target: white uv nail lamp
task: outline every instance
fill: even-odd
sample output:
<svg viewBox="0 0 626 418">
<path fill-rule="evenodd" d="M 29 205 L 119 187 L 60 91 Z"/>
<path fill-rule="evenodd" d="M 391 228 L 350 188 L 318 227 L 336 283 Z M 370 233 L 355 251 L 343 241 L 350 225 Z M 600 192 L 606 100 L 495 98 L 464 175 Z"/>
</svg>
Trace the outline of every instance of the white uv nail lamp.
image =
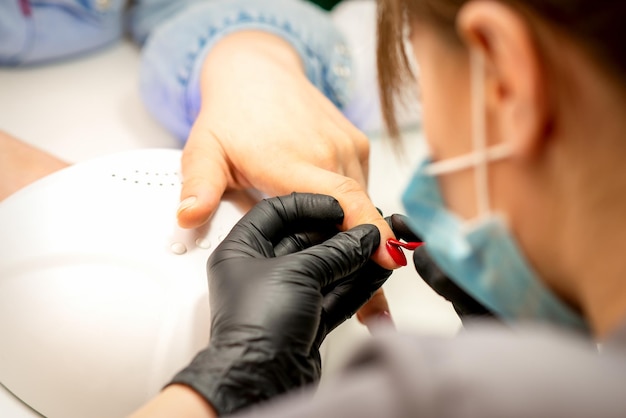
<svg viewBox="0 0 626 418">
<path fill-rule="evenodd" d="M 254 203 L 255 199 L 244 193 L 227 196 L 209 223 L 201 229 L 185 230 L 177 227 L 175 217 L 180 191 L 180 151 L 160 149 L 124 152 L 77 164 L 40 180 L 16 193 L 0 204 L 0 417 L 44 417 L 53 418 L 123 417 L 153 396 L 207 344 L 210 325 L 206 273 L 206 260 L 219 241 Z"/>
</svg>

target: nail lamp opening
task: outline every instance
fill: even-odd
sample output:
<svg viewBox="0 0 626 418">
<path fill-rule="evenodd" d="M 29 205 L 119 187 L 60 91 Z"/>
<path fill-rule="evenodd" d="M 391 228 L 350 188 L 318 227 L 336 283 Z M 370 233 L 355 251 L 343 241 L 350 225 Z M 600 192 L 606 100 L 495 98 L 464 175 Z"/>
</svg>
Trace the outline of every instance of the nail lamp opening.
<svg viewBox="0 0 626 418">
<path fill-rule="evenodd" d="M 205 260 L 219 242 L 256 200 L 243 192 L 226 197 L 209 223 L 200 229 L 184 230 L 175 225 L 180 189 L 180 151 L 159 149 L 124 152 L 77 164 L 39 180 L 0 203 L 0 384 L 31 409 L 48 418 L 123 417 L 153 396 L 208 343 L 209 311 Z"/>
</svg>

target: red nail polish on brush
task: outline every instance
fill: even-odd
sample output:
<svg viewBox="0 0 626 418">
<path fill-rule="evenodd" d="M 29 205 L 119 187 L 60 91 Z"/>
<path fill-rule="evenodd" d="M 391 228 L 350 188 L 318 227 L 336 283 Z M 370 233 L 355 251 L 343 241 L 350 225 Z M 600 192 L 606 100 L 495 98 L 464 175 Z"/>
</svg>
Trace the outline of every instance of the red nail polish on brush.
<svg viewBox="0 0 626 418">
<path fill-rule="evenodd" d="M 402 242 L 398 240 L 394 239 L 389 239 L 386 243 L 386 247 L 388 252 L 394 261 L 398 264 L 402 266 L 406 266 L 407 262 L 406 257 L 400 247 L 410 250 L 414 250 L 424 244 L 421 242 Z"/>
<path fill-rule="evenodd" d="M 394 246 L 399 247 L 401 247 L 412 251 L 423 245 L 423 242 L 402 242 L 398 240 L 394 239 L 390 239 L 386 242 Z"/>
</svg>

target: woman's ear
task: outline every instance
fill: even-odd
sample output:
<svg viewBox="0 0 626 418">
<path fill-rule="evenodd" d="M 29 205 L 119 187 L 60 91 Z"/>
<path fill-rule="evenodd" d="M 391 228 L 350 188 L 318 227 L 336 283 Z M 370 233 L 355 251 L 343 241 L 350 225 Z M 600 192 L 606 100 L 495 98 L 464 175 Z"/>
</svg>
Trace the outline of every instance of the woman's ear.
<svg viewBox="0 0 626 418">
<path fill-rule="evenodd" d="M 524 17 L 513 8 L 497 2 L 486 0 L 469 1 L 461 10 L 457 20 L 457 25 L 461 38 L 471 52 L 483 55 L 485 64 L 485 89 L 487 125 L 490 133 L 496 138 L 489 138 L 490 144 L 507 141 L 511 144 L 514 154 L 524 158 L 533 158 L 543 150 L 549 129 L 552 122 L 548 102 L 547 83 L 539 61 L 539 53 L 536 42 Z"/>
</svg>

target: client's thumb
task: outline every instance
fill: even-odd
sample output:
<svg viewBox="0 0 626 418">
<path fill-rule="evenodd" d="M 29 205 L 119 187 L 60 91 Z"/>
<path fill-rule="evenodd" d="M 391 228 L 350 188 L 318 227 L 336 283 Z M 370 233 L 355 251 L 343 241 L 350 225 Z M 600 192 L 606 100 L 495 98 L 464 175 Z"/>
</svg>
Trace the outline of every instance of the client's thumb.
<svg viewBox="0 0 626 418">
<path fill-rule="evenodd" d="M 228 185 L 228 166 L 221 148 L 209 133 L 198 137 L 193 130 L 183 151 L 181 164 L 183 183 L 180 198 L 180 204 L 177 211 L 178 224 L 184 228 L 192 228 L 197 227 L 207 222 L 217 208 Z"/>
</svg>

